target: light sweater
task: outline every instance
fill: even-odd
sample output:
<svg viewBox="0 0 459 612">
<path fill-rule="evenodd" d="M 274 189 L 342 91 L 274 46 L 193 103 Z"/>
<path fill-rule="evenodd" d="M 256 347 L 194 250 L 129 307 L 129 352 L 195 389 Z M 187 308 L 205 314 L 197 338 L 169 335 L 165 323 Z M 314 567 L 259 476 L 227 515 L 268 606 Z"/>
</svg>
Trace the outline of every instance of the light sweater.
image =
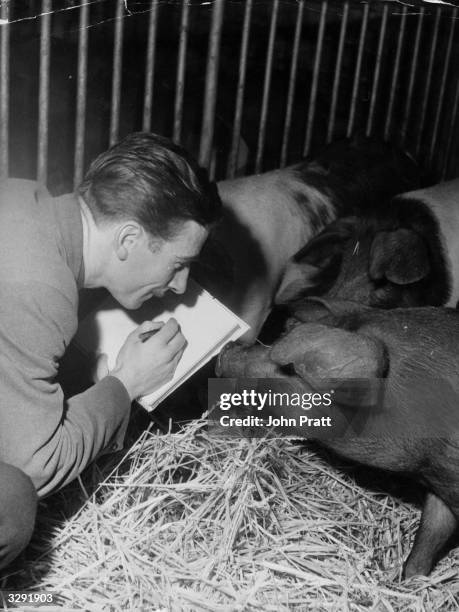
<svg viewBox="0 0 459 612">
<path fill-rule="evenodd" d="M 114 450 L 122 447 L 130 411 L 130 398 L 123 384 L 115 377 L 106 377 L 86 391 L 67 400 L 56 379 L 59 363 L 77 328 L 78 291 L 84 279 L 82 222 L 77 198 L 70 194 L 53 199 L 44 187 L 31 181 L 9 179 L 0 183 L 0 460 L 13 464 L 30 476 L 42 497 L 72 481 L 107 446 Z"/>
</svg>

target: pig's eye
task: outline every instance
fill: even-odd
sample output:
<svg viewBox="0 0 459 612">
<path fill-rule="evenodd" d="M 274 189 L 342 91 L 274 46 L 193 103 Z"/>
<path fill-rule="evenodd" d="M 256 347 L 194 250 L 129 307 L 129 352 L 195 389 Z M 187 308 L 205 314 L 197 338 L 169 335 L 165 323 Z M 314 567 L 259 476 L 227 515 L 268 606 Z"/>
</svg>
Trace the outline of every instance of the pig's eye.
<svg viewBox="0 0 459 612">
<path fill-rule="evenodd" d="M 374 293 L 378 294 L 379 293 L 384 292 L 388 285 L 388 280 L 384 277 L 380 277 L 382 278 L 374 279 L 372 280 L 372 284 L 374 288 Z"/>
<path fill-rule="evenodd" d="M 393 293 L 390 287 L 387 286 L 386 282 L 384 287 L 380 287 L 374 290 L 371 295 L 370 305 L 374 307 L 384 308 L 388 308 L 392 306 L 393 298 Z"/>
</svg>

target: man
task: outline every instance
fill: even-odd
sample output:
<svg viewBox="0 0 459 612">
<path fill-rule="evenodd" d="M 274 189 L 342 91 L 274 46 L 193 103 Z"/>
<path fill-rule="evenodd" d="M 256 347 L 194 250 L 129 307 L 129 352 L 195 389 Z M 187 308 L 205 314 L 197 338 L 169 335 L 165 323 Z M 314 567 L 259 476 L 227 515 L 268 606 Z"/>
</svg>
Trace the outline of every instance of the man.
<svg viewBox="0 0 459 612">
<path fill-rule="evenodd" d="M 176 321 L 172 319 L 161 326 L 147 321 L 129 336 L 119 354 L 114 368 L 88 390 L 67 400 L 56 380 L 59 362 L 77 329 L 78 289 L 104 287 L 126 308 L 135 309 L 152 296 L 160 298 L 168 291 L 184 293 L 191 262 L 196 259 L 207 237 L 209 225 L 220 215 L 220 204 L 215 186 L 211 186 L 203 172 L 184 150 L 164 138 L 146 133 L 134 133 L 94 160 L 78 192 L 53 199 L 43 187 L 31 181 L 7 180 L 0 186 L 0 567 L 5 567 L 24 547 L 32 535 L 37 497 L 46 495 L 70 482 L 104 449 L 115 450 L 122 447 L 132 400 L 155 390 L 172 377 L 186 344 Z M 138 334 L 160 327 L 159 331 L 143 343 Z"/>
</svg>

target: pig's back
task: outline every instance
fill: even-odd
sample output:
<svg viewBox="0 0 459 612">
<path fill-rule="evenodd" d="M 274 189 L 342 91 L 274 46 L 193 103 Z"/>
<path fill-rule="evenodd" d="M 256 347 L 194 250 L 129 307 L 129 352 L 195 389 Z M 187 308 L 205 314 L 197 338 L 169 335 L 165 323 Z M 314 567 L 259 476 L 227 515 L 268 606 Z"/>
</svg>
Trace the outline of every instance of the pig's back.
<svg viewBox="0 0 459 612">
<path fill-rule="evenodd" d="M 394 379 L 409 370 L 416 377 L 427 377 L 431 380 L 447 379 L 459 397 L 459 314 L 455 309 L 445 308 L 424 307 L 424 308 L 395 309 L 390 311 L 373 311 L 363 314 L 358 332 L 381 340 L 385 345 L 389 359 L 390 374 Z"/>
</svg>

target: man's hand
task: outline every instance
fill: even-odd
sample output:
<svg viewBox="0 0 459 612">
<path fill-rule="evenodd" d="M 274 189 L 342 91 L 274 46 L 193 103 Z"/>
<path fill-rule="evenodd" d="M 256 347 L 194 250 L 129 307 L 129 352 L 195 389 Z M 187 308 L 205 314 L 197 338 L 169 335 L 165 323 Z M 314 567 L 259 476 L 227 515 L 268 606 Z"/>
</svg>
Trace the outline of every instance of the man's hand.
<svg viewBox="0 0 459 612">
<path fill-rule="evenodd" d="M 148 321 L 143 323 L 128 336 L 117 357 L 115 366 L 109 375 L 117 377 L 125 386 L 132 400 L 153 392 L 161 386 L 172 379 L 173 375 L 187 343 L 176 320 L 171 318 L 165 324 Z M 139 335 L 152 330 L 159 330 L 144 342 Z"/>
</svg>

